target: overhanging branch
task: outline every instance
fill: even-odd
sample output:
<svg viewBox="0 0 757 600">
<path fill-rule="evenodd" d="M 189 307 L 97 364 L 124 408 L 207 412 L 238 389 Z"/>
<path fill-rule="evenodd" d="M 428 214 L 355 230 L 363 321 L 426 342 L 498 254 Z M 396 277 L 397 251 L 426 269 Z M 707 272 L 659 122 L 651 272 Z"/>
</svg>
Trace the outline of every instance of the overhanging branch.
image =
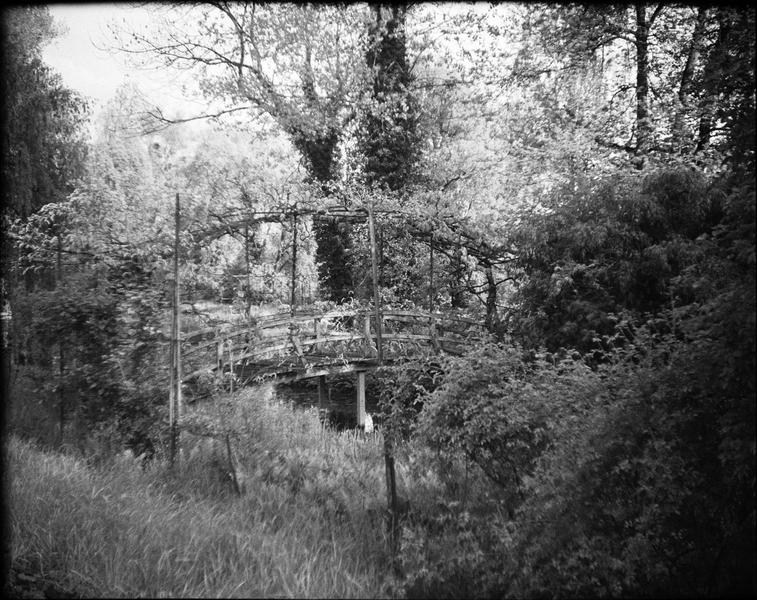
<svg viewBox="0 0 757 600">
<path fill-rule="evenodd" d="M 160 108 L 156 107 L 152 110 L 146 111 L 146 114 L 153 120 L 161 125 L 146 130 L 145 133 L 155 133 L 163 130 L 173 125 L 185 123 L 205 119 L 217 118 L 222 116 L 228 114 L 245 110 L 254 110 L 256 107 L 252 105 L 247 105 L 223 110 L 212 113 L 206 113 L 184 118 L 169 118 L 165 116 Z"/>
</svg>

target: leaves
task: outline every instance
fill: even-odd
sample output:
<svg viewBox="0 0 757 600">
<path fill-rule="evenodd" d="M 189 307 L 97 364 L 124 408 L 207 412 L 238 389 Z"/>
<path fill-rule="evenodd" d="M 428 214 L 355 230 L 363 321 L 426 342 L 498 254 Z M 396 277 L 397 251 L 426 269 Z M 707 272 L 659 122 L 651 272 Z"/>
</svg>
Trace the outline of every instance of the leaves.
<svg viewBox="0 0 757 600">
<path fill-rule="evenodd" d="M 63 86 L 60 77 L 41 61 L 41 49 L 56 33 L 49 13 L 45 7 L 15 7 L 4 15 L 3 55 L 5 65 L 3 83 L 3 133 L 4 137 L 2 169 L 3 179 L 6 183 L 6 199 L 2 213 L 9 218 L 26 218 L 46 203 L 62 201 L 72 189 L 75 179 L 79 176 L 86 151 L 84 126 L 87 113 L 87 104 L 79 95 Z"/>
</svg>

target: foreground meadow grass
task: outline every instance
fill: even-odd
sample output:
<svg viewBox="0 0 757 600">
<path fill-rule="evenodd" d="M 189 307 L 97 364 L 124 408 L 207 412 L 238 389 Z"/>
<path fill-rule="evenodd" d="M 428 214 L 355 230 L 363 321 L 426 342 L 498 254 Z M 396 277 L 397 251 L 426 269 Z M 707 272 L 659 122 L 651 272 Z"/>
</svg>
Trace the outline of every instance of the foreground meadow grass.
<svg viewBox="0 0 757 600">
<path fill-rule="evenodd" d="M 9 437 L 12 564 L 58 580 L 86 596 L 135 597 L 375 597 L 390 594 L 382 512 L 384 497 L 380 437 L 326 430 L 313 411 L 301 412 L 273 403 L 227 403 L 226 410 L 213 409 L 225 424 L 232 416 L 237 428 L 228 428 L 243 495 L 235 495 L 224 475 L 224 444 L 188 435 L 183 461 L 171 471 L 163 463 L 143 468 L 130 456 L 93 462 L 82 457 L 46 451 L 16 437 Z M 242 398 L 249 400 L 251 392 L 242 390 Z"/>
</svg>

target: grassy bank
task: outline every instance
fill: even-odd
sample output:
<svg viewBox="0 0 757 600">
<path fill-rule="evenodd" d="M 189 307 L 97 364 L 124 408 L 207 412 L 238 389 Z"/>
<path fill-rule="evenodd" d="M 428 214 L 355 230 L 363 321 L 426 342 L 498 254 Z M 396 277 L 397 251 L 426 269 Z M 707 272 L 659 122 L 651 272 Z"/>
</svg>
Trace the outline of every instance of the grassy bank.
<svg viewBox="0 0 757 600">
<path fill-rule="evenodd" d="M 88 596 L 290 597 L 374 597 L 388 594 L 382 513 L 384 495 L 380 437 L 353 433 L 336 433 L 323 428 L 314 412 L 300 412 L 272 402 L 245 402 L 253 392 L 245 390 L 238 396 L 212 408 L 216 419 L 204 431 L 229 431 L 233 463 L 245 492 L 238 496 L 228 483 L 225 438 L 186 434 L 184 460 L 171 472 L 161 463 L 144 468 L 130 455 L 94 462 L 84 457 L 45 451 L 15 436 L 8 439 L 12 483 L 10 489 L 13 565 L 62 581 Z M 195 414 L 195 426 L 211 415 Z M 234 421 L 236 428 L 227 428 L 227 419 Z"/>
</svg>

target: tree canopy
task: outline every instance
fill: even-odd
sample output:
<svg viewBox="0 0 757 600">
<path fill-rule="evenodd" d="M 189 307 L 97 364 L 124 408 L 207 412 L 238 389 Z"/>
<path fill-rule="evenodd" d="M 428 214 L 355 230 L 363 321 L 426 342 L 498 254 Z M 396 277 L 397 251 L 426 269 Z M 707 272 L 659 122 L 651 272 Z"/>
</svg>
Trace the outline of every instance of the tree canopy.
<svg viewBox="0 0 757 600">
<path fill-rule="evenodd" d="M 87 116 L 86 103 L 78 94 L 62 85 L 61 79 L 41 59 L 40 50 L 54 37 L 55 31 L 51 18 L 44 7 L 23 7 L 3 12 L 3 131 L 5 137 L 3 147 L 3 178 L 6 187 L 4 209 L 7 216 L 26 218 L 46 203 L 60 201 L 70 193 L 81 168 L 86 149 L 83 126 Z"/>
</svg>

